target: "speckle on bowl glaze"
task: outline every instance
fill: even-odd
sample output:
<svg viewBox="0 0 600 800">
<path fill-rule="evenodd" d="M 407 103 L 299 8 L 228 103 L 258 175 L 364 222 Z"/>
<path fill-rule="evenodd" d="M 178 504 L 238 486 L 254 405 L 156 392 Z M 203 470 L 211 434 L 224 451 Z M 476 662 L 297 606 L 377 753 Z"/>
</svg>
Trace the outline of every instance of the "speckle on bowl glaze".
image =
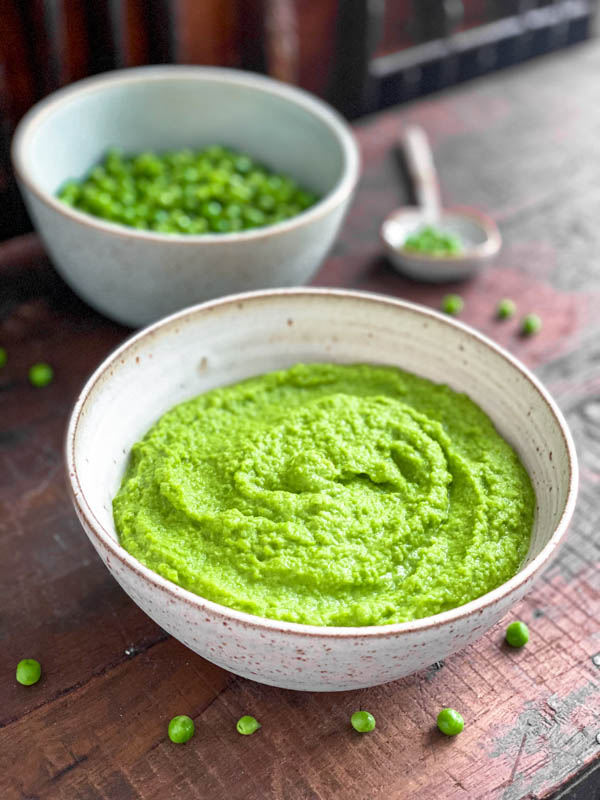
<svg viewBox="0 0 600 800">
<path fill-rule="evenodd" d="M 563 540 L 574 508 L 579 473 L 572 439 L 560 411 L 533 375 L 507 352 L 461 323 L 425 308 L 381 296 L 342 290 L 312 289 L 281 289 L 228 297 L 179 312 L 131 338 L 106 360 L 89 379 L 74 408 L 67 433 L 66 456 L 73 502 L 82 525 L 107 567 L 129 595 L 156 622 L 197 653 L 232 672 L 268 684 L 294 689 L 324 691 L 353 689 L 388 682 L 439 661 L 478 638 L 530 589 Z M 342 363 L 387 363 L 466 392 L 491 417 L 501 435 L 515 447 L 532 479 L 538 504 L 528 557 L 517 575 L 493 591 L 461 607 L 430 617 L 402 624 L 357 628 L 314 627 L 259 618 L 207 601 L 149 571 L 119 546 L 112 518 L 111 501 L 120 483 L 129 449 L 163 413 L 176 404 L 206 390 L 300 362 L 323 361 L 325 342 L 330 349 L 327 359 Z M 465 345 L 466 363 L 458 363 L 454 354 L 460 345 Z M 201 357 L 207 358 L 207 368 L 199 372 L 197 365 Z M 304 652 L 304 660 L 298 661 L 298 648 Z"/>
</svg>

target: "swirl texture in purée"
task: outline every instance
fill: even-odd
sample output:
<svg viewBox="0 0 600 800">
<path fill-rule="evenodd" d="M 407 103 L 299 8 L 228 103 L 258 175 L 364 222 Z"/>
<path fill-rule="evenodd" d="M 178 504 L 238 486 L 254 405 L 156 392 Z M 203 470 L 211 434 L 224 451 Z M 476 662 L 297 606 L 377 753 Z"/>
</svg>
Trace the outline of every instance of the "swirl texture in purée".
<svg viewBox="0 0 600 800">
<path fill-rule="evenodd" d="M 126 473 L 114 503 L 114 517 L 122 546 L 149 568 L 185 588 L 215 602 L 259 616 L 314 625 L 357 626 L 389 624 L 425 617 L 463 604 L 499 586 L 517 572 L 528 550 L 535 503 L 531 482 L 515 451 L 501 438 L 484 412 L 465 395 L 396 368 L 365 365 L 302 364 L 205 393 L 168 411 L 133 448 Z"/>
</svg>

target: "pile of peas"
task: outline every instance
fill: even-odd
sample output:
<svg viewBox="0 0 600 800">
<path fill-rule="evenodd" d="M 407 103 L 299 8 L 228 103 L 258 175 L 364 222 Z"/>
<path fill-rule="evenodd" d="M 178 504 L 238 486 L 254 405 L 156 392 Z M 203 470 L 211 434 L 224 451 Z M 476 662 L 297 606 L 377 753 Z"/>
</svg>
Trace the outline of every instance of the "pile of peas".
<svg viewBox="0 0 600 800">
<path fill-rule="evenodd" d="M 216 145 L 197 151 L 185 149 L 158 154 L 149 151 L 128 157 L 117 149 L 110 149 L 102 163 L 94 167 L 82 181 L 72 180 L 64 184 L 58 193 L 59 199 L 77 209 L 113 222 L 144 230 L 180 234 L 227 233 L 270 225 L 293 217 L 316 203 L 318 198 L 288 177 L 271 171 L 244 154 Z"/>
<path fill-rule="evenodd" d="M 461 240 L 458 236 L 439 230 L 432 226 L 427 225 L 421 228 L 411 235 L 407 237 L 403 245 L 404 249 L 433 256 L 445 256 L 456 255 L 462 252 L 463 249 Z"/>
</svg>

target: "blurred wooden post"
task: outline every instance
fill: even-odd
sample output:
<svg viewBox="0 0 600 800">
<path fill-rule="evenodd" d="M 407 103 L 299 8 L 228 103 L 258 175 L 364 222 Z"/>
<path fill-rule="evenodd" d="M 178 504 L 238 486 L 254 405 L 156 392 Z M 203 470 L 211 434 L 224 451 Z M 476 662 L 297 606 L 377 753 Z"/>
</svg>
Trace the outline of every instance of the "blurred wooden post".
<svg viewBox="0 0 600 800">
<path fill-rule="evenodd" d="M 112 27 L 116 58 L 116 67 L 130 67 L 155 63 L 167 63 L 172 60 L 173 36 L 170 8 L 170 0 L 110 0 L 109 11 Z"/>
<path fill-rule="evenodd" d="M 294 0 L 267 0 L 265 6 L 265 45 L 267 68 L 270 75 L 275 78 L 290 83 L 298 83 L 299 73 L 299 44 L 297 22 L 297 9 Z"/>
<path fill-rule="evenodd" d="M 385 0 L 340 0 L 338 15 L 334 62 L 329 99 L 342 113 L 351 118 L 358 116 L 372 109 L 369 64 L 380 40 L 385 10 Z"/>
<path fill-rule="evenodd" d="M 415 19 L 417 43 L 437 39 L 442 39 L 452 34 L 464 17 L 464 4 L 459 0 L 447 0 L 443 3 L 438 0 L 413 0 L 413 12 Z"/>
<path fill-rule="evenodd" d="M 231 66 L 235 66 L 237 61 L 237 18 L 236 0 L 172 0 L 170 6 L 174 45 L 173 60 L 180 63 Z"/>
</svg>

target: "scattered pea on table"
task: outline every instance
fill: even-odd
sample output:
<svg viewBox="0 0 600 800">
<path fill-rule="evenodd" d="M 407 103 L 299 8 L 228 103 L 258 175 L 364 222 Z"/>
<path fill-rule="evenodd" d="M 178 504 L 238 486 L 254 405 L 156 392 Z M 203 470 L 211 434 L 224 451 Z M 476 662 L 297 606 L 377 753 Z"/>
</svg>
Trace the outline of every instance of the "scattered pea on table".
<svg viewBox="0 0 600 800">
<path fill-rule="evenodd" d="M 197 151 L 186 149 L 161 153 L 145 152 L 135 155 L 125 155 L 116 148 L 109 150 L 103 162 L 94 167 L 82 180 L 70 180 L 61 187 L 57 196 L 67 205 L 106 220 L 138 229 L 170 234 L 197 234 L 237 232 L 276 223 L 297 215 L 317 203 L 318 197 L 297 184 L 291 177 L 274 172 L 246 155 L 217 145 Z"/>
<path fill-rule="evenodd" d="M 462 732 L 464 725 L 464 721 L 461 714 L 452 708 L 444 708 L 439 713 L 437 717 L 437 727 L 442 733 L 448 736 L 454 736 Z"/>
<path fill-rule="evenodd" d="M 464 302 L 461 296 L 456 294 L 448 294 L 443 298 L 441 307 L 444 312 L 451 315 L 456 315 L 460 313 L 464 306 Z"/>
<path fill-rule="evenodd" d="M 40 664 L 37 660 L 26 658 L 28 659 L 23 659 L 17 664 L 16 671 L 16 680 L 21 684 L 25 686 L 29 686 L 37 683 L 40 679 L 42 670 Z"/>
<path fill-rule="evenodd" d="M 369 732 L 375 729 L 376 725 L 376 721 L 373 715 L 367 711 L 363 710 L 354 712 L 351 716 L 351 725 L 357 732 L 362 733 Z"/>
<path fill-rule="evenodd" d="M 516 304 L 511 298 L 505 298 L 500 300 L 497 307 L 497 317 L 500 319 L 508 319 L 512 317 L 516 312 Z"/>
<path fill-rule="evenodd" d="M 243 735 L 250 735 L 256 732 L 262 725 L 252 716 L 248 715 L 244 715 L 238 720 L 236 724 L 236 728 L 239 733 Z"/>
<path fill-rule="evenodd" d="M 38 363 L 31 366 L 29 370 L 29 379 L 31 384 L 36 387 L 41 388 L 47 386 L 53 380 L 54 372 L 52 367 L 45 363 Z"/>
<path fill-rule="evenodd" d="M 521 333 L 525 336 L 529 336 L 538 333 L 542 327 L 542 322 L 540 317 L 536 314 L 530 313 L 523 318 L 521 325 Z"/>
<path fill-rule="evenodd" d="M 168 736 L 171 741 L 178 744 L 185 743 L 191 739 L 195 732 L 195 725 L 192 719 L 186 715 L 178 715 L 171 719 L 168 726 Z"/>
<path fill-rule="evenodd" d="M 529 641 L 529 630 L 527 625 L 521 621 L 515 621 L 508 625 L 505 636 L 506 641 L 511 647 L 518 648 L 523 647 Z"/>
</svg>

